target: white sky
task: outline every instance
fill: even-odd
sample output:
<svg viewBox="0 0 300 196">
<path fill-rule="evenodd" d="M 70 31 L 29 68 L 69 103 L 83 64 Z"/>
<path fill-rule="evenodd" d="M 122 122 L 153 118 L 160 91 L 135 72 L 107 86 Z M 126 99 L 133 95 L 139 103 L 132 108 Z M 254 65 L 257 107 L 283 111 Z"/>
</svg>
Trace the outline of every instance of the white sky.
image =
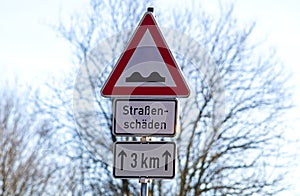
<svg viewBox="0 0 300 196">
<path fill-rule="evenodd" d="M 0 0 L 0 83 L 3 78 L 13 76 L 6 73 L 18 73 L 17 77 L 29 82 L 35 81 L 35 77 L 41 79 L 46 78 L 47 74 L 53 74 L 67 67 L 71 64 L 72 54 L 69 46 L 61 39 L 57 38 L 55 34 L 47 24 L 55 24 L 58 20 L 60 11 L 66 16 L 76 10 L 80 10 L 88 4 L 88 0 L 28 0 L 24 1 L 18 0 Z M 295 128 L 292 134 L 300 136 L 298 128 L 300 116 L 300 99 L 296 100 L 300 93 L 300 67 L 299 63 L 300 41 L 300 0 L 236 0 L 235 14 L 241 20 L 249 21 L 254 20 L 257 22 L 256 30 L 262 38 L 268 37 L 267 43 L 277 48 L 278 54 L 287 68 L 294 76 L 290 79 L 295 85 L 295 97 L 298 107 L 293 114 L 293 118 L 297 118 L 291 126 Z M 214 10 L 216 4 L 212 4 L 210 9 Z M 207 5 L 212 1 L 206 0 Z"/>
<path fill-rule="evenodd" d="M 75 0 L 50 0 L 46 1 L 34 0 L 28 0 L 24 1 L 18 0 L 0 0 L 0 71 L 7 70 L 5 71 L 21 73 L 18 76 L 30 81 L 35 77 L 45 77 L 45 73 L 58 70 L 71 64 L 71 54 L 70 47 L 62 39 L 58 39 L 55 33 L 51 28 L 49 24 L 55 24 L 58 20 L 60 11 L 66 15 L 81 7 L 85 1 Z M 2 78 L 1 73 L 0 78 Z"/>
<path fill-rule="evenodd" d="M 250 0 L 237 0 L 237 4 L 236 10 L 239 15 L 246 19 L 252 19 L 257 21 L 257 28 L 261 33 L 263 35 L 267 35 L 268 39 L 268 43 L 276 48 L 280 57 L 289 69 L 294 72 L 296 81 L 299 84 L 300 79 L 298 80 L 300 72 L 298 53 L 300 50 L 300 6 L 300 1 L 296 0 Z"/>
</svg>

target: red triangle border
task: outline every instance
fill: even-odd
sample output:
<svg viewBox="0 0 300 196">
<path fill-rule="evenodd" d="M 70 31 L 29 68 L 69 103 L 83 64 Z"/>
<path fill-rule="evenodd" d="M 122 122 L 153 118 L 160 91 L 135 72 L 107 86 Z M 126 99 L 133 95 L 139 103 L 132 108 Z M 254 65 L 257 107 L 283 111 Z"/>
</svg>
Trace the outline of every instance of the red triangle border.
<svg viewBox="0 0 300 196">
<path fill-rule="evenodd" d="M 170 50 L 165 41 L 159 29 L 153 16 L 150 12 L 146 12 L 137 28 L 128 45 L 123 53 L 120 57 L 118 61 L 103 87 L 102 86 L 101 92 L 102 96 L 109 97 L 134 97 L 152 96 L 175 97 L 188 97 L 190 92 L 188 86 L 185 81 L 172 55 Z M 168 69 L 176 85 L 176 86 L 115 86 L 115 85 L 128 63 L 145 33 L 147 29 L 148 29 Z"/>
</svg>

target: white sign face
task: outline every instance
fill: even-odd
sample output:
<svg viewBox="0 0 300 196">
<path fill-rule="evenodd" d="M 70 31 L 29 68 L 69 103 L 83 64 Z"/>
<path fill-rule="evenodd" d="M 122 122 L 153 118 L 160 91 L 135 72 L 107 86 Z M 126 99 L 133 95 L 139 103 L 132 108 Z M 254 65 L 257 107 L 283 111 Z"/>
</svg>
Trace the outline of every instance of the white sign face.
<svg viewBox="0 0 300 196">
<path fill-rule="evenodd" d="M 127 65 L 120 76 L 115 86 L 133 86 L 131 85 L 138 86 L 171 86 L 175 87 L 176 85 L 168 69 L 166 64 L 163 59 L 148 29 L 146 31 L 140 42 L 136 48 Z"/>
<path fill-rule="evenodd" d="M 114 177 L 119 178 L 138 178 L 142 177 L 149 178 L 161 178 L 159 179 L 168 178 L 173 178 L 175 174 L 176 143 L 172 142 L 148 142 L 144 143 L 138 142 L 116 142 L 114 146 L 114 162 L 113 173 Z"/>
<path fill-rule="evenodd" d="M 116 135 L 139 135 L 148 136 L 152 135 L 169 136 L 174 136 L 176 132 L 177 116 L 177 100 L 175 99 L 166 100 L 150 99 L 117 99 L 114 101 L 113 118 L 113 133 Z"/>
</svg>

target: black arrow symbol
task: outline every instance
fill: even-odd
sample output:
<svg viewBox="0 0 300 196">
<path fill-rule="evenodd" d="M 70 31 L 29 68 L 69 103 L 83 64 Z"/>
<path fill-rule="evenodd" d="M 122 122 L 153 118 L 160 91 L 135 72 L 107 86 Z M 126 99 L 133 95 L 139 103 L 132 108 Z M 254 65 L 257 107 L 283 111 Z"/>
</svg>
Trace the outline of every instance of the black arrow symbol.
<svg viewBox="0 0 300 196">
<path fill-rule="evenodd" d="M 169 170 L 168 169 L 168 157 L 171 157 L 171 155 L 169 151 L 167 149 L 162 155 L 162 157 L 165 157 L 165 171 Z"/>
<path fill-rule="evenodd" d="M 120 169 L 123 170 L 124 161 L 124 157 L 127 157 L 127 154 L 122 150 L 118 155 L 119 158 L 121 155 L 121 165 Z"/>
</svg>

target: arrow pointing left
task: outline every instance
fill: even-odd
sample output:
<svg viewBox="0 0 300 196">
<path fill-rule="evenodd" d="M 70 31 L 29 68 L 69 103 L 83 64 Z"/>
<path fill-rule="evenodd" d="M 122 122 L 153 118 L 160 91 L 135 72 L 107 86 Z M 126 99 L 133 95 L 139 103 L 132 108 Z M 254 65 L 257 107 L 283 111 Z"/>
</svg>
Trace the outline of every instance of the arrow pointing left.
<svg viewBox="0 0 300 196">
<path fill-rule="evenodd" d="M 123 170 L 124 161 L 124 157 L 127 157 L 127 154 L 122 150 L 118 155 L 118 157 L 121 157 L 121 163 L 120 170 Z"/>
</svg>

